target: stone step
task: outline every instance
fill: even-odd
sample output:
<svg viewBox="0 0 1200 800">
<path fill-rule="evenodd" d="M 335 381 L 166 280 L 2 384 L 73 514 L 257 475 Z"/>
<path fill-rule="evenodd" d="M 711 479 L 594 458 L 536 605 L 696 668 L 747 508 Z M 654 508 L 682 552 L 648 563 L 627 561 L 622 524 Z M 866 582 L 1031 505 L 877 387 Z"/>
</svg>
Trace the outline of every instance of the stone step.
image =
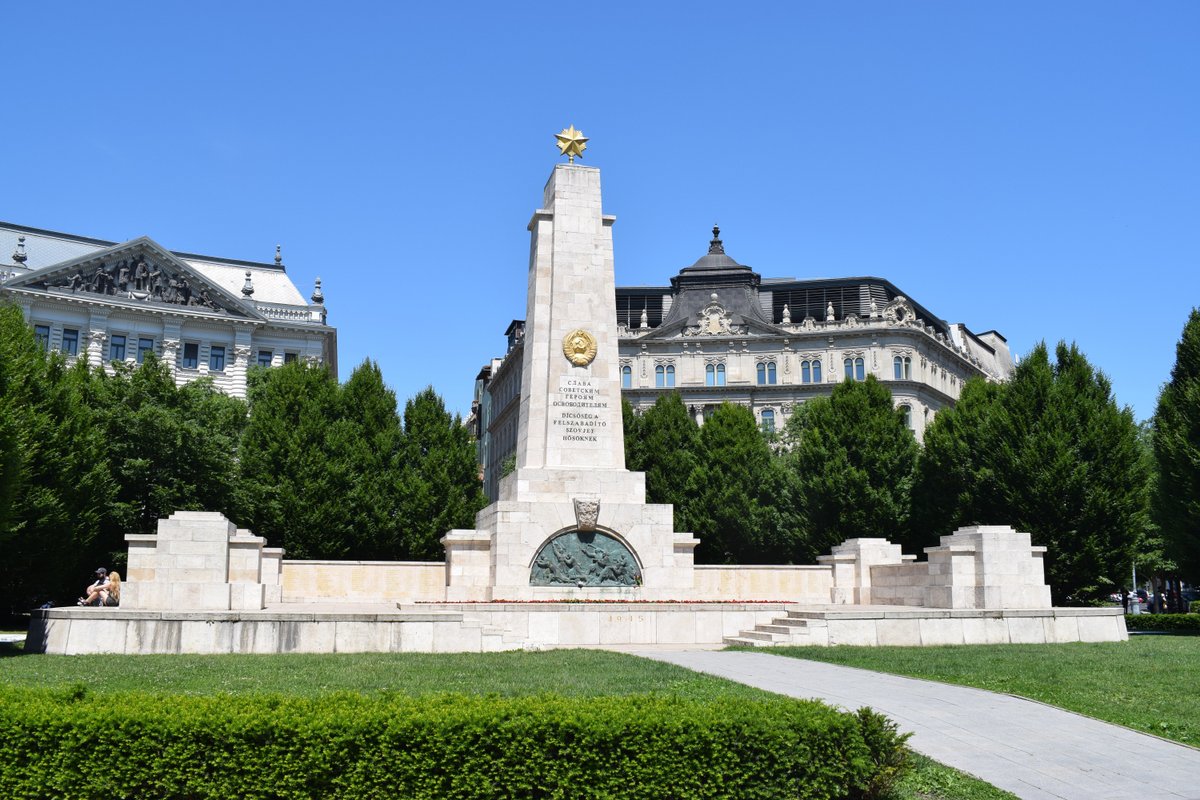
<svg viewBox="0 0 1200 800">
<path fill-rule="evenodd" d="M 723 643 L 727 645 L 762 647 L 771 646 L 772 642 L 765 641 L 765 640 L 749 638 L 740 635 L 738 636 L 729 636 L 723 637 Z"/>
<path fill-rule="evenodd" d="M 789 617 L 773 618 L 770 624 L 774 626 L 783 626 L 792 629 L 804 629 L 808 627 L 812 621 L 808 619 L 795 618 Z"/>
<path fill-rule="evenodd" d="M 754 630 L 767 633 L 778 634 L 785 636 L 790 636 L 798 632 L 802 632 L 806 629 L 804 625 L 782 624 L 775 621 L 769 624 L 757 624 Z"/>
<path fill-rule="evenodd" d="M 763 626 L 761 625 L 752 630 L 744 630 L 739 633 L 739 637 L 766 641 L 772 643 L 785 640 L 790 637 L 787 632 L 780 633 L 762 630 Z"/>
</svg>

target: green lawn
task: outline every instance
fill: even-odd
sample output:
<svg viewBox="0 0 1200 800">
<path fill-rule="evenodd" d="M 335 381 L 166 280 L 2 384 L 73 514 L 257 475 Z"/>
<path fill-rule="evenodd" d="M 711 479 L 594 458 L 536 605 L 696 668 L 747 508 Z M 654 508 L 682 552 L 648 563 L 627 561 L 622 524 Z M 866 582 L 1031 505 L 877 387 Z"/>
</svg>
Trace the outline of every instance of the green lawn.
<svg viewBox="0 0 1200 800">
<path fill-rule="evenodd" d="M 1153 635 L 1137 635 L 1122 643 L 1095 643 L 929 647 L 817 647 L 773 649 L 773 653 L 947 682 L 1018 695 L 1195 746 L 1200 745 L 1200 637 Z"/>
<path fill-rule="evenodd" d="M 573 696 L 591 696 L 660 693 L 696 699 L 727 697 L 762 698 L 770 695 L 751 687 L 703 675 L 668 664 L 605 651 L 563 650 L 485 654 L 357 654 L 178 656 L 70 656 L 22 655 L 16 647 L 0 647 L 0 686 L 59 687 L 82 685 L 97 693 L 134 691 L 164 694 L 281 694 L 311 697 L 335 691 L 421 695 L 444 693 L 495 694 L 508 696 L 552 693 Z M 1013 800 L 1010 794 L 918 755 L 915 768 L 891 800 Z"/>
</svg>

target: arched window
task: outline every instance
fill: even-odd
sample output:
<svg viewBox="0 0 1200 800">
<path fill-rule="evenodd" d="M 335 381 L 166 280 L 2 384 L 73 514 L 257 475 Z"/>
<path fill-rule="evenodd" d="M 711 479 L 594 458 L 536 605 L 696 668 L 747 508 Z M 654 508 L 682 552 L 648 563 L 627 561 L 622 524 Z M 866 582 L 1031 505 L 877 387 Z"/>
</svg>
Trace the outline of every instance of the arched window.
<svg viewBox="0 0 1200 800">
<path fill-rule="evenodd" d="M 726 386 L 726 366 L 722 363 L 716 364 L 716 386 Z"/>
<path fill-rule="evenodd" d="M 630 365 L 625 365 L 621 367 L 621 373 L 622 389 L 628 389 L 632 387 L 632 371 Z"/>
<path fill-rule="evenodd" d="M 904 404 L 898 407 L 902 414 L 905 427 L 912 431 L 912 410 L 910 406 L 906 404 Z"/>
<path fill-rule="evenodd" d="M 761 427 L 764 434 L 772 434 L 775 429 L 775 412 L 771 409 L 764 409 L 761 413 Z"/>
<path fill-rule="evenodd" d="M 820 360 L 814 360 L 811 362 L 812 370 L 812 383 L 822 383 L 822 368 Z"/>
<path fill-rule="evenodd" d="M 810 363 L 807 359 L 801 362 L 801 377 L 802 383 L 807 384 L 812 382 L 810 367 Z"/>
<path fill-rule="evenodd" d="M 865 380 L 865 370 L 864 359 L 861 357 L 848 357 L 844 359 L 844 371 L 846 379 L 855 380 Z"/>
<path fill-rule="evenodd" d="M 705 386 L 716 386 L 715 377 L 715 365 L 711 364 L 707 364 L 705 368 Z"/>
<path fill-rule="evenodd" d="M 893 361 L 894 371 L 894 379 L 899 380 L 907 380 L 911 379 L 911 357 L 898 355 L 894 357 Z"/>
<path fill-rule="evenodd" d="M 665 369 L 663 365 L 658 365 L 655 369 L 655 384 L 657 388 L 664 388 L 666 384 L 665 377 Z"/>
<path fill-rule="evenodd" d="M 801 375 L 802 383 L 822 383 L 822 372 L 821 361 L 818 359 L 806 360 L 801 362 Z"/>
<path fill-rule="evenodd" d="M 665 369 L 666 376 L 666 388 L 672 388 L 675 386 L 675 367 L 672 365 L 667 365 Z"/>
<path fill-rule="evenodd" d="M 853 380 L 853 373 L 854 367 L 852 358 L 844 358 L 844 378 Z"/>
<path fill-rule="evenodd" d="M 757 381 L 758 385 L 775 385 L 777 381 L 777 376 L 776 363 L 772 361 L 768 362 L 759 362 L 756 367 Z"/>
</svg>

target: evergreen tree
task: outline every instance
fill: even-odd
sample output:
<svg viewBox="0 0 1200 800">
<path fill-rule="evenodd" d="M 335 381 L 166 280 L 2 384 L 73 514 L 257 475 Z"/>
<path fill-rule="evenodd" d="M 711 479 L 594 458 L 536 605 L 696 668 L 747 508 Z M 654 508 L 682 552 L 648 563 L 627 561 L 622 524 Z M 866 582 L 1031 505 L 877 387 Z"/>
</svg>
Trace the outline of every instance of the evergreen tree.
<svg viewBox="0 0 1200 800">
<path fill-rule="evenodd" d="M 1153 448 L 1158 469 L 1158 483 L 1154 501 L 1154 516 L 1161 529 L 1168 552 L 1182 571 L 1194 581 L 1200 578 L 1200 310 L 1193 309 L 1185 325 L 1176 350 L 1176 361 L 1169 381 L 1161 390 L 1154 419 Z"/>
<path fill-rule="evenodd" d="M 700 428 L 688 412 L 679 394 L 674 392 L 661 396 L 637 421 L 636 445 L 642 454 L 637 469 L 646 473 L 647 502 L 673 504 L 679 517 L 686 518 L 690 501 L 688 482 L 697 465 L 697 452 L 700 440 Z"/>
<path fill-rule="evenodd" d="M 1052 365 L 1045 345 L 1039 345 L 1017 368 L 1008 384 L 993 392 L 972 389 L 971 403 L 942 411 L 928 430 L 920 467 L 918 503 L 931 503 L 939 485 L 939 470 L 945 470 L 948 484 L 943 494 L 957 505 L 942 504 L 942 511 L 920 510 L 921 519 L 946 519 L 946 528 L 923 531 L 930 542 L 959 526 L 971 524 L 1008 524 L 1031 533 L 1035 544 L 1048 546 L 1045 569 L 1055 602 L 1081 603 L 1100 596 L 1122 584 L 1134 551 L 1148 534 L 1147 494 L 1148 476 L 1131 411 L 1117 407 L 1107 377 L 1096 371 L 1074 345 L 1058 344 Z"/>
<path fill-rule="evenodd" d="M 439 539 L 452 529 L 473 527 L 476 513 L 486 505 L 473 440 L 459 416 L 448 413 L 442 400 L 429 386 L 407 402 L 404 413 L 403 469 L 400 475 L 399 519 L 402 531 L 404 557 L 420 560 L 441 560 L 445 554 Z"/>
<path fill-rule="evenodd" d="M 965 382 L 955 407 L 941 410 L 926 429 L 915 472 L 911 500 L 910 524 L 899 540 L 905 552 L 920 555 L 925 547 L 937 544 L 941 536 L 952 532 L 963 522 L 965 509 L 978 508 L 977 497 L 1003 497 L 996 471 L 998 459 L 983 459 L 979 454 L 999 452 L 1011 447 L 997 424 L 1003 415 L 999 406 L 999 398 L 1005 387 L 976 376 Z"/>
<path fill-rule="evenodd" d="M 342 506 L 349 528 L 354 534 L 353 552 L 357 559 L 393 560 L 404 556 L 401 522 L 398 518 L 403 451 L 403 427 L 398 413 L 395 393 L 384 384 L 380 369 L 375 362 L 367 360 L 356 369 L 340 391 L 340 422 L 327 440 L 333 449 L 340 453 L 334 462 L 346 464 L 353 474 L 348 481 L 349 489 Z"/>
<path fill-rule="evenodd" d="M 354 535 L 345 521 L 343 501 L 353 484 L 354 470 L 343 455 L 352 450 L 353 432 L 338 424 L 339 402 L 337 383 L 325 367 L 296 362 L 279 367 L 251 369 L 248 379 L 250 414 L 239 451 L 240 485 L 237 499 L 238 521 L 276 546 L 283 546 L 291 559 L 344 558 L 352 554 Z"/>
<path fill-rule="evenodd" d="M 696 464 L 686 483 L 686 499 L 677 508 L 676 527 L 696 534 L 702 542 L 696 551 L 697 563 L 748 563 L 770 561 L 776 553 L 789 549 L 790 524 L 782 510 L 788 507 L 782 474 L 773 461 L 769 446 L 757 426 L 752 412 L 744 407 L 722 403 L 700 429 Z"/>
<path fill-rule="evenodd" d="M 641 419 L 628 400 L 622 397 L 622 416 L 625 460 L 627 469 L 631 471 L 643 471 L 642 462 L 642 455 L 643 451 L 640 440 Z"/>
<path fill-rule="evenodd" d="M 807 534 L 796 558 L 809 562 L 848 538 L 881 537 L 895 540 L 907 527 L 909 500 L 918 447 L 912 432 L 906 427 L 902 413 L 894 407 L 890 391 L 871 376 L 864 381 L 845 381 L 834 388 L 830 398 L 816 398 L 801 405 L 788 421 L 785 438 L 789 452 L 786 457 L 794 481 Z"/>
<path fill-rule="evenodd" d="M 0 370 L 4 375 L 0 391 L 0 417 L 9 422 L 4 455 L 6 509 L 0 527 L 0 546 L 8 573 L 4 605 L 11 610 L 25 610 L 50 598 L 59 603 L 76 596 L 87 583 L 97 557 L 96 544 L 100 531 L 109 525 L 116 491 L 106 460 L 104 434 L 84 400 L 91 377 L 83 361 L 69 369 L 60 353 L 45 354 L 24 319 L 21 310 L 12 306 L 1 306 L 0 315 Z"/>
</svg>

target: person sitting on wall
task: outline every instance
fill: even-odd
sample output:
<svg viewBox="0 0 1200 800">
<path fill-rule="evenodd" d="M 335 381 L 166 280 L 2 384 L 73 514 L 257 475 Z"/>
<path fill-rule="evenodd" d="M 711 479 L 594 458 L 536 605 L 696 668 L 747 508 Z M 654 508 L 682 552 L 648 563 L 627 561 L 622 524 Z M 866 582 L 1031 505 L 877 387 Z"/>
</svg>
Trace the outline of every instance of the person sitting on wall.
<svg viewBox="0 0 1200 800">
<path fill-rule="evenodd" d="M 118 606 L 120 601 L 121 582 L 121 578 L 118 572 L 114 571 L 109 574 L 108 588 L 100 591 L 99 605 L 104 606 Z"/>
<path fill-rule="evenodd" d="M 85 595 L 78 598 L 77 605 L 97 605 L 100 601 L 101 593 L 107 591 L 110 585 L 109 581 L 108 572 L 106 568 L 101 567 L 96 569 L 94 574 L 97 579 L 85 589 Z"/>
</svg>

